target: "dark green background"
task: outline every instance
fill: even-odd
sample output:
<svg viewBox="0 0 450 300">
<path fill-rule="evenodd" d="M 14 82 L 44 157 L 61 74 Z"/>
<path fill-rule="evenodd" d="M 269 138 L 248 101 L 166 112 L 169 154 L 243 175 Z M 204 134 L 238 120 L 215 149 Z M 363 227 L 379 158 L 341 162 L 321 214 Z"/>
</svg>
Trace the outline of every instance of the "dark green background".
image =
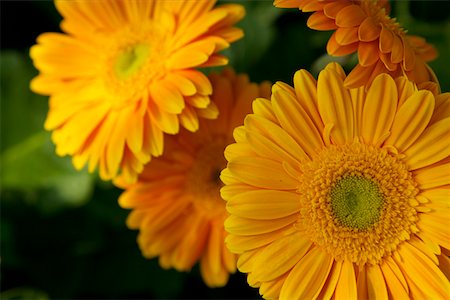
<svg viewBox="0 0 450 300">
<path fill-rule="evenodd" d="M 204 285 L 196 267 L 190 274 L 161 270 L 156 260 L 145 260 L 141 256 L 135 240 L 137 232 L 128 230 L 124 223 L 128 212 L 119 208 L 116 201 L 121 192 L 109 183 L 102 182 L 94 175 L 74 171 L 68 158 L 56 157 L 48 132 L 42 129 L 48 107 L 46 97 L 35 95 L 28 90 L 29 81 L 36 73 L 28 57 L 28 50 L 41 32 L 58 31 L 60 18 L 52 3 L 47 1 L 1 1 L 1 143 L 0 147 L 1 203 L 1 299 L 115 298 L 119 299 L 168 298 L 258 298 L 258 291 L 247 286 L 245 275 L 239 274 L 232 276 L 227 288 L 209 289 Z M 231 64 L 240 72 L 247 72 L 253 81 L 269 80 L 273 82 L 279 80 L 291 83 L 294 72 L 302 67 L 316 73 L 330 60 L 325 54 L 325 43 L 332 32 L 316 32 L 305 27 L 307 15 L 294 10 L 273 8 L 271 1 L 244 1 L 248 15 L 240 24 L 247 36 L 225 52 L 231 59 Z M 443 91 L 450 91 L 450 42 L 449 1 L 395 1 L 393 5 L 393 13 L 410 33 L 421 35 L 438 48 L 440 55 L 431 65 L 440 80 Z M 345 67 L 349 70 L 354 59 L 350 59 Z"/>
</svg>

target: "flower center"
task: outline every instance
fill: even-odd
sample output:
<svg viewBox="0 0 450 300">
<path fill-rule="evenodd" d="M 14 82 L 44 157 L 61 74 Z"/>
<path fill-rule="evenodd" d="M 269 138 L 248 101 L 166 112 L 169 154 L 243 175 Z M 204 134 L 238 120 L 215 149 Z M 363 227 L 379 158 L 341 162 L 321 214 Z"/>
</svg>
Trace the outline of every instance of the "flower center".
<svg viewBox="0 0 450 300">
<path fill-rule="evenodd" d="M 380 262 L 382 258 L 395 250 L 400 243 L 410 238 L 410 234 L 419 231 L 415 224 L 418 220 L 416 207 L 420 204 L 415 198 L 418 193 L 415 181 L 402 160 L 400 155 L 390 153 L 386 150 L 355 142 L 344 146 L 331 146 L 323 150 L 311 161 L 301 166 L 302 174 L 298 191 L 302 204 L 298 221 L 296 226 L 298 230 L 304 231 L 314 243 L 321 246 L 337 260 L 347 259 L 359 265 L 367 263 L 376 264 Z"/>
<path fill-rule="evenodd" d="M 358 176 L 347 176 L 337 182 L 334 187 L 331 188 L 330 197 L 332 210 L 340 224 L 341 224 L 347 227 L 363 230 L 369 228 L 379 220 L 383 203 L 383 197 L 376 183 L 369 179 Z"/>
<path fill-rule="evenodd" d="M 225 202 L 220 196 L 220 189 L 223 185 L 219 177 L 221 171 L 226 165 L 226 161 L 223 154 L 226 144 L 224 139 L 218 138 L 217 137 L 202 147 L 197 153 L 189 173 L 187 183 L 187 189 L 194 199 L 194 204 L 198 210 L 206 213 L 210 216 L 224 213 L 225 209 Z"/>
<path fill-rule="evenodd" d="M 141 68 L 145 62 L 148 56 L 150 49 L 149 45 L 143 44 L 137 44 L 125 50 L 120 54 L 118 56 L 115 63 L 114 68 L 115 73 L 118 79 L 125 80 L 129 78 Z"/>
<path fill-rule="evenodd" d="M 105 92 L 112 103 L 113 107 L 120 108 L 124 105 L 138 101 L 147 99 L 146 95 L 150 94 L 150 88 L 152 84 L 162 78 L 166 73 L 166 65 L 167 45 L 165 37 L 167 34 L 163 26 L 154 22 L 149 22 L 138 27 L 137 25 L 125 26 L 120 30 L 105 37 L 105 46 L 102 67 L 102 76 Z"/>
</svg>

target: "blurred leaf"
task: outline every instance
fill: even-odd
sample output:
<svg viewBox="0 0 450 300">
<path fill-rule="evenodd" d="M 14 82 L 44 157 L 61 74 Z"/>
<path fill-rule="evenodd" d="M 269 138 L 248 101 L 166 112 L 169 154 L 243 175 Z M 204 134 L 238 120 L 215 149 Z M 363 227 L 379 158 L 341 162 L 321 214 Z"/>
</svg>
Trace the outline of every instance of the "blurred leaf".
<svg viewBox="0 0 450 300">
<path fill-rule="evenodd" d="M 0 294 L 0 298 L 4 300 L 11 300 L 15 299 L 20 300 L 18 299 L 29 300 L 31 299 L 36 300 L 45 300 L 50 299 L 46 293 L 42 291 L 36 290 L 31 288 L 27 288 L 23 287 L 25 288 L 16 288 L 5 291 L 1 293 Z"/>
<path fill-rule="evenodd" d="M 68 157 L 64 158 L 57 157 L 50 139 L 50 133 L 43 131 L 42 127 L 47 110 L 47 101 L 44 97 L 33 94 L 29 89 L 28 85 L 35 72 L 27 56 L 15 52 L 9 51 L 1 53 L 1 64 L 2 72 L 1 84 L 2 88 L 1 93 L 1 140 L 0 171 L 1 175 L 0 184 L 3 190 L 18 190 L 27 193 L 39 191 L 52 194 L 47 201 L 42 201 L 37 204 L 42 205 L 43 210 L 51 211 L 67 205 L 71 206 L 82 205 L 88 200 L 91 194 L 94 181 L 92 176 L 85 171 L 79 172 L 74 169 Z"/>
<path fill-rule="evenodd" d="M 276 34 L 274 23 L 276 19 L 282 12 L 281 10 L 274 7 L 272 1 L 244 1 L 239 3 L 245 7 L 246 11 L 246 15 L 244 19 L 236 25 L 244 31 L 244 37 L 240 40 L 232 45 L 231 48 L 223 53 L 229 57 L 230 57 L 230 63 L 240 72 L 248 70 L 253 65 L 261 59 L 261 58 L 267 51 L 275 37 L 275 32 Z"/>
</svg>

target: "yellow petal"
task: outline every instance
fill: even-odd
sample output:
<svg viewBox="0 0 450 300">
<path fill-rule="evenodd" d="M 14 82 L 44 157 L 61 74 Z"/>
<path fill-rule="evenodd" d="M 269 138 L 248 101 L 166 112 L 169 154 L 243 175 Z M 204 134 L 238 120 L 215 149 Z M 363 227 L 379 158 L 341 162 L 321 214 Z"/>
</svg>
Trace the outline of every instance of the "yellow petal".
<svg viewBox="0 0 450 300">
<path fill-rule="evenodd" d="M 296 72 L 294 76 L 294 87 L 298 102 L 303 108 L 307 113 L 309 117 L 314 123 L 318 131 L 322 132 L 324 126 L 322 120 L 318 111 L 317 88 L 317 83 L 311 74 L 307 71 L 302 69 Z"/>
<path fill-rule="evenodd" d="M 338 144 L 344 144 L 353 140 L 354 136 L 354 126 L 352 102 L 348 90 L 344 88 L 344 85 L 342 80 L 337 73 L 330 70 L 324 70 L 319 74 L 318 85 L 318 107 L 324 124 L 335 124 L 331 132 L 331 137 L 334 142 Z"/>
<path fill-rule="evenodd" d="M 185 105 L 184 99 L 177 89 L 168 81 L 161 81 L 156 84 L 152 84 L 150 90 L 151 95 L 153 100 L 158 106 L 162 110 L 168 113 L 179 114 L 184 109 Z"/>
<path fill-rule="evenodd" d="M 335 299 L 357 299 L 357 288 L 354 268 L 353 263 L 347 260 L 343 260 L 342 267 L 340 272 L 339 279 L 336 286 L 335 295 Z"/>
<path fill-rule="evenodd" d="M 278 121 L 273 111 L 271 101 L 263 98 L 258 98 L 253 101 L 252 106 L 252 107 L 254 114 L 262 117 L 274 123 L 277 123 Z"/>
<path fill-rule="evenodd" d="M 149 103 L 149 112 L 151 116 L 151 121 L 155 122 L 159 128 L 161 130 L 166 133 L 173 134 L 174 134 L 178 133 L 179 129 L 179 121 L 176 115 L 172 113 L 169 113 L 159 108 L 159 106 L 154 103 L 150 102 Z"/>
<path fill-rule="evenodd" d="M 417 169 L 434 163 L 449 156 L 450 156 L 450 117 L 437 122 L 424 130 L 421 136 L 405 152 L 406 156 L 405 160 L 411 170 Z"/>
<path fill-rule="evenodd" d="M 394 118 L 397 107 L 397 91 L 395 83 L 391 76 L 385 74 L 381 74 L 374 80 L 368 91 L 363 110 L 361 135 L 367 143 L 370 143 L 375 145 L 379 145 L 383 142 L 381 138 L 385 138 L 388 133 Z"/>
<path fill-rule="evenodd" d="M 300 105 L 298 105 L 295 97 L 286 92 L 274 85 L 272 92 L 272 103 L 273 109 L 282 127 L 290 136 L 294 138 L 298 145 L 311 157 L 323 148 L 323 143 L 320 132 L 318 132 L 314 124 L 307 114 Z"/>
<path fill-rule="evenodd" d="M 386 288 L 386 284 L 379 266 L 377 265 L 370 265 L 366 267 L 367 273 L 367 282 L 369 297 L 369 299 L 388 299 L 387 289 Z"/>
<path fill-rule="evenodd" d="M 265 247 L 255 260 L 253 276 L 258 280 L 263 281 L 267 281 L 275 279 L 280 276 L 289 271 L 296 263 L 300 261 L 310 248 L 312 244 L 310 241 L 299 233 L 296 233 L 279 239 Z"/>
<path fill-rule="evenodd" d="M 296 189 L 299 183 L 287 174 L 284 170 L 281 163 L 271 160 L 259 157 L 240 157 L 228 163 L 228 170 L 235 178 L 247 184 L 262 188 L 268 189 L 291 190 Z"/>
<path fill-rule="evenodd" d="M 294 192 L 288 192 L 272 190 L 256 190 L 235 195 L 235 196 L 228 200 L 226 207 L 229 213 L 241 217 L 255 219 L 273 219 L 285 217 L 298 212 L 300 208 L 300 202 L 299 195 Z"/>
<path fill-rule="evenodd" d="M 282 228 L 275 231 L 263 234 L 246 236 L 236 235 L 228 235 L 225 240 L 228 249 L 234 253 L 240 254 L 244 252 L 262 247 L 267 245 L 280 238 L 285 234 L 286 228 Z"/>
<path fill-rule="evenodd" d="M 384 263 L 383 262 L 380 266 L 383 276 L 387 286 L 390 298 L 397 300 L 407 299 L 409 298 L 408 293 L 404 288 L 402 284 L 399 280 L 395 274 L 391 269 L 388 264 Z"/>
<path fill-rule="evenodd" d="M 192 107 L 186 106 L 178 117 L 180 122 L 182 126 L 191 132 L 196 132 L 199 128 L 199 121 L 196 112 Z"/>
<path fill-rule="evenodd" d="M 280 297 L 282 299 L 313 299 L 319 295 L 327 278 L 333 264 L 333 257 L 321 249 L 314 246 L 295 266 L 290 273 L 281 290 Z"/>
<path fill-rule="evenodd" d="M 332 298 L 334 294 L 336 299 L 340 299 L 338 294 L 335 295 L 335 292 L 336 286 L 340 277 L 343 261 L 335 261 L 331 270 L 329 274 L 329 276 L 326 283 L 325 282 L 324 288 L 318 298 L 320 299 L 324 299 L 328 300 Z M 347 298 L 342 298 L 345 299 L 349 299 Z"/>
<path fill-rule="evenodd" d="M 436 243 L 450 250 L 450 218 L 441 218 L 430 213 L 424 213 L 420 215 L 420 219 L 417 224 L 419 229 L 423 230 L 425 235 L 429 237 Z M 448 208 L 446 211 L 449 212 Z"/>
<path fill-rule="evenodd" d="M 430 121 L 430 125 L 440 120 L 445 118 L 450 117 L 450 93 L 445 93 L 437 96 L 436 97 L 436 104 L 435 109 L 433 113 L 433 115 Z"/>
<path fill-rule="evenodd" d="M 385 264 L 389 268 L 399 281 L 406 292 L 409 293 L 408 283 L 407 282 L 401 270 L 395 261 L 394 262 L 393 256 L 388 256 L 390 257 L 386 257 L 383 263 L 383 265 Z"/>
<path fill-rule="evenodd" d="M 407 280 L 414 284 L 410 284 L 412 297 L 416 297 L 415 292 L 414 285 L 419 287 L 423 294 L 430 298 L 443 299 L 448 297 L 448 291 L 450 291 L 450 283 L 442 272 L 436 265 L 417 249 L 405 242 L 400 247 L 398 251 L 402 259 L 401 261 L 395 258 L 397 263 L 402 270 Z"/>
<path fill-rule="evenodd" d="M 414 176 L 417 183 L 419 183 L 419 188 L 423 190 L 437 187 L 445 185 L 450 184 L 450 163 L 441 163 L 443 164 L 434 165 L 424 168 L 413 171 Z"/>
<path fill-rule="evenodd" d="M 428 91 L 420 91 L 413 94 L 400 108 L 396 115 L 391 128 L 391 133 L 384 144 L 393 146 L 402 152 L 409 148 L 414 143 L 426 127 L 432 115 L 434 106 L 434 99 L 432 94 Z"/>
<path fill-rule="evenodd" d="M 281 228 L 291 225 L 297 221 L 298 215 L 292 215 L 283 218 L 270 220 L 257 220 L 244 218 L 231 215 L 226 220 L 224 224 L 227 231 L 231 234 L 248 236 L 249 235 L 257 235 L 266 233 L 273 232 Z"/>
<path fill-rule="evenodd" d="M 288 275 L 288 273 L 285 274 L 269 282 L 262 282 L 259 290 L 260 294 L 261 295 L 266 299 L 278 299 L 282 287 Z"/>
</svg>

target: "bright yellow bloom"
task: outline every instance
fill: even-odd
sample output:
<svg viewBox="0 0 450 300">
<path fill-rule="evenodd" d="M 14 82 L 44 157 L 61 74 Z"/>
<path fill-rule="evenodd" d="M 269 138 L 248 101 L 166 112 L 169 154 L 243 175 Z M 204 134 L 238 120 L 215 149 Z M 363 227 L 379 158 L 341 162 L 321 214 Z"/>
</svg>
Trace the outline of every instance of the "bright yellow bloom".
<svg viewBox="0 0 450 300">
<path fill-rule="evenodd" d="M 44 33 L 38 37 L 37 44 L 31 48 L 30 54 L 36 67 L 41 72 L 31 83 L 32 91 L 50 96 L 50 108 L 44 128 L 53 132 L 52 136 L 58 155 L 72 155 L 75 168 L 80 169 L 88 163 L 91 173 L 98 165 L 101 178 L 107 180 L 121 175 L 129 182 L 133 182 L 151 157 L 163 154 L 163 133 L 176 134 L 181 126 L 191 131 L 198 130 L 198 117 L 214 119 L 218 115 L 217 107 L 210 101 L 211 85 L 208 78 L 194 68 L 224 65 L 228 60 L 217 53 L 242 36 L 242 31 L 231 26 L 243 17 L 244 9 L 241 5 L 227 4 L 214 8 L 215 0 L 201 1 L 127 0 L 70 1 L 56 0 L 56 7 L 64 18 L 60 26 L 65 33 Z"/>
<path fill-rule="evenodd" d="M 390 8 L 388 0 L 337 0 L 275 0 L 274 4 L 279 7 L 298 8 L 305 12 L 314 12 L 309 18 L 307 24 L 310 28 L 318 30 L 335 30 L 327 45 L 327 50 L 330 55 L 339 56 L 350 54 L 357 51 L 359 63 L 347 77 L 345 81 L 346 87 L 354 88 L 371 83 L 378 74 L 387 73 L 394 77 L 406 76 L 417 84 L 421 84 L 430 81 L 438 83 L 436 76 L 426 62 L 434 59 L 437 55 L 436 50 L 421 37 L 406 34 L 406 30 L 393 18 L 389 17 Z"/>
<path fill-rule="evenodd" d="M 294 87 L 278 82 L 273 86 L 271 101 L 257 98 L 253 105 L 253 114 L 247 116 L 243 125 L 234 131 L 236 143 L 227 147 L 225 153 L 228 164 L 220 176 L 225 185 L 220 192 L 226 201 L 229 214 L 224 227 L 230 233 L 225 242 L 231 251 L 240 255 L 238 262 L 239 270 L 248 274 L 248 281 L 251 286 L 258 287 L 265 298 L 298 299 L 332 298 L 341 299 L 385 299 L 389 296 L 395 299 L 442 299 L 450 296 L 450 262 L 447 256 L 450 252 L 450 93 L 434 96 L 429 90 L 418 90 L 414 84 L 403 77 L 393 78 L 386 74 L 381 74 L 375 78 L 370 88 L 348 89 L 344 87 L 345 75 L 340 65 L 331 64 L 321 72 L 317 81 L 303 69 L 294 75 Z"/>
<path fill-rule="evenodd" d="M 173 267 L 180 271 L 189 271 L 196 262 L 200 260 L 200 270 L 205 283 L 211 287 L 226 285 L 230 273 L 236 270 L 236 256 L 227 250 L 224 243 L 225 232 L 223 224 L 226 217 L 225 202 L 220 196 L 219 190 L 222 185 L 219 178 L 219 174 L 226 164 L 223 154 L 225 147 L 233 141 L 232 132 L 235 127 L 242 124 L 246 114 L 250 113 L 252 100 L 259 96 L 270 97 L 270 85 L 266 83 L 259 86 L 249 82 L 247 76 L 243 75 L 236 76 L 234 72 L 227 68 L 221 75 L 215 74 L 209 75 L 213 88 L 212 100 L 217 104 L 220 114 L 217 120 L 200 120 L 200 129 L 194 133 L 182 129 L 179 135 L 166 137 L 166 149 L 164 155 L 154 159 L 147 165 L 136 183 L 128 187 L 118 201 L 122 207 L 132 209 L 127 222 L 128 226 L 133 229 L 140 229 L 138 242 L 144 256 L 150 258 L 158 256 L 161 266 L 165 268 Z"/>
</svg>

